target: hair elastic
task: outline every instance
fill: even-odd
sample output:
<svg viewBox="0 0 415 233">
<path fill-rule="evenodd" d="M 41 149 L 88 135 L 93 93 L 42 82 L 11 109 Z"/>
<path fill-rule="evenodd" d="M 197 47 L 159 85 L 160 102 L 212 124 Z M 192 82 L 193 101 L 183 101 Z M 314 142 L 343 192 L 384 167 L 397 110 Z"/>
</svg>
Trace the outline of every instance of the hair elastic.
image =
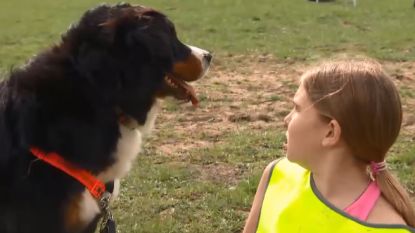
<svg viewBox="0 0 415 233">
<path fill-rule="evenodd" d="M 378 173 L 387 169 L 387 166 L 386 161 L 378 162 L 371 161 L 370 164 L 370 175 L 372 179 L 372 180 L 376 180 L 374 178 Z"/>
</svg>

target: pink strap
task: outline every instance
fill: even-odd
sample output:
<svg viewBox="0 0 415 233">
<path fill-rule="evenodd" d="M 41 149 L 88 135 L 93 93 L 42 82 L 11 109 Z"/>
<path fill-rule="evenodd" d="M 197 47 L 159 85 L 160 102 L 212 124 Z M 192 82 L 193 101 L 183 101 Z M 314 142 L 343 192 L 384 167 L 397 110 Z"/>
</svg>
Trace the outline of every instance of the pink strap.
<svg viewBox="0 0 415 233">
<path fill-rule="evenodd" d="M 359 220 L 366 221 L 367 218 L 380 196 L 381 192 L 379 188 L 376 183 L 372 181 L 362 195 L 354 202 L 343 210 L 350 215 L 359 219 Z"/>
</svg>

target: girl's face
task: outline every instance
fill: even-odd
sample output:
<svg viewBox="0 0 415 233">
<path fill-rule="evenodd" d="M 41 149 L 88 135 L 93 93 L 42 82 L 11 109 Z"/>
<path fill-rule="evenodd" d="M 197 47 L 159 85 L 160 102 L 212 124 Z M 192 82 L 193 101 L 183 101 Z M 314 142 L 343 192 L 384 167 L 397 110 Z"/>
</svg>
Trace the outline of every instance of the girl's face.
<svg viewBox="0 0 415 233">
<path fill-rule="evenodd" d="M 328 132 L 328 123 L 324 121 L 309 99 L 305 90 L 301 84 L 293 99 L 294 107 L 290 113 L 285 117 L 284 121 L 287 127 L 286 135 L 287 139 L 287 157 L 290 161 L 295 162 L 309 170 L 313 163 L 316 163 L 318 157 L 323 150 L 322 141 Z"/>
</svg>

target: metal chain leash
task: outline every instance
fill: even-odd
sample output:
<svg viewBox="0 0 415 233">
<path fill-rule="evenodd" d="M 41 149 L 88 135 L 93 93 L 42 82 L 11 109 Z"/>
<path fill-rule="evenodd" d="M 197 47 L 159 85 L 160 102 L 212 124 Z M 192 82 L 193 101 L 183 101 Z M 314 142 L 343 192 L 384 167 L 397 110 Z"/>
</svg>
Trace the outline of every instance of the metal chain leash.
<svg viewBox="0 0 415 233">
<path fill-rule="evenodd" d="M 103 215 L 102 218 L 100 226 L 100 233 L 116 233 L 116 225 L 114 220 L 109 206 L 109 202 L 111 197 L 111 193 L 107 192 L 104 192 L 99 202 L 99 205 Z"/>
</svg>

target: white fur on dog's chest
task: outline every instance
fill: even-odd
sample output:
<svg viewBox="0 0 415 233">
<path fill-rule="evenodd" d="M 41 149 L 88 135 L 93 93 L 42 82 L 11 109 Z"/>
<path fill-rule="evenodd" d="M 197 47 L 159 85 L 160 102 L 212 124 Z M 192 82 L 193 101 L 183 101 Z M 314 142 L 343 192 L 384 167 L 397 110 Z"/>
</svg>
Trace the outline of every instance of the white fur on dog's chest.
<svg viewBox="0 0 415 233">
<path fill-rule="evenodd" d="M 145 124 L 134 129 L 128 128 L 121 124 L 120 125 L 120 137 L 118 141 L 116 152 L 114 154 L 115 163 L 105 171 L 98 176 L 99 179 L 104 182 L 107 182 L 124 177 L 130 169 L 132 164 L 137 156 L 141 150 L 142 144 L 143 139 L 147 137 L 153 128 L 159 108 L 158 102 L 156 102 L 147 114 L 147 116 Z"/>
<path fill-rule="evenodd" d="M 120 124 L 120 137 L 117 144 L 117 148 L 114 154 L 115 163 L 106 170 L 98 175 L 98 179 L 105 183 L 112 181 L 115 182 L 113 194 L 111 200 L 112 201 L 118 196 L 119 190 L 119 179 L 125 176 L 131 168 L 132 165 L 135 159 L 141 150 L 143 139 L 144 138 L 149 135 L 154 126 L 157 114 L 160 108 L 158 102 L 156 102 L 148 113 L 145 124 L 134 129 L 128 128 Z M 100 210 L 96 201 L 91 195 L 88 190 L 85 190 L 80 201 L 80 219 L 86 224 L 92 221 L 96 215 L 100 213 Z"/>
</svg>

